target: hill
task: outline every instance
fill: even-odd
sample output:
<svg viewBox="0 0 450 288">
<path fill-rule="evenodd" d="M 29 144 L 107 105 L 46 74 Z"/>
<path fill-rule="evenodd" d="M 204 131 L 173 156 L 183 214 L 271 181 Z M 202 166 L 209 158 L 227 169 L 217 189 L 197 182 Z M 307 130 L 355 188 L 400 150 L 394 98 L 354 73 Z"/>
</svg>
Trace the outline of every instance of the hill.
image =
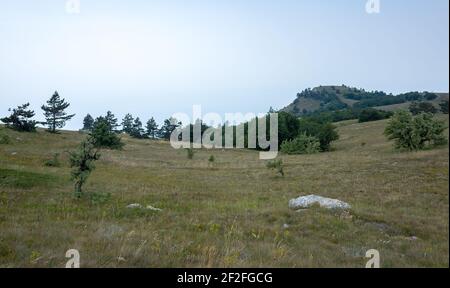
<svg viewBox="0 0 450 288">
<path fill-rule="evenodd" d="M 281 110 L 287 112 L 292 113 L 297 116 L 307 115 L 316 112 L 324 112 L 337 111 L 348 108 L 360 109 L 369 108 L 390 111 L 403 108 L 408 108 L 413 101 L 418 101 L 431 102 L 438 108 L 441 101 L 450 99 L 448 93 L 411 92 L 397 95 L 387 94 L 381 91 L 376 91 L 368 92 L 363 89 L 352 88 L 344 85 L 340 86 L 322 86 L 311 89 L 307 89 L 297 94 L 297 98 L 292 103 Z"/>
<path fill-rule="evenodd" d="M 265 162 L 258 159 L 258 152 L 247 150 L 198 150 L 193 160 L 187 160 L 186 151 L 172 149 L 168 142 L 123 138 L 126 145 L 123 151 L 104 150 L 85 189 L 92 197 L 81 200 L 74 199 L 67 152 L 73 150 L 85 136 L 81 133 L 64 131 L 60 134 L 51 134 L 39 129 L 38 133 L 20 133 L 0 128 L 0 134 L 9 136 L 10 144 L 0 144 L 0 267 L 65 267 L 65 252 L 73 247 L 81 252 L 81 267 L 365 267 L 365 251 L 377 248 L 381 254 L 381 267 L 448 267 L 449 263 L 449 160 L 448 146 L 432 150 L 407 153 L 396 152 L 383 135 L 386 120 L 368 123 L 342 122 L 337 124 L 341 139 L 333 143 L 333 152 L 310 155 L 296 156 L 280 155 L 285 164 L 285 178 L 280 177 L 265 167 Z M 315 194 L 342 200 L 353 205 L 350 213 L 332 212 L 318 208 L 297 212 L 288 210 L 288 199 L 309 194 Z M 61 167 L 47 167 L 43 163 L 55 153 L 60 153 Z M 132 202 L 164 209 L 160 211 L 126 208 Z M 213 165 L 207 161 L 210 155 L 216 156 Z M 439 116 L 447 122 L 449 116 Z"/>
</svg>

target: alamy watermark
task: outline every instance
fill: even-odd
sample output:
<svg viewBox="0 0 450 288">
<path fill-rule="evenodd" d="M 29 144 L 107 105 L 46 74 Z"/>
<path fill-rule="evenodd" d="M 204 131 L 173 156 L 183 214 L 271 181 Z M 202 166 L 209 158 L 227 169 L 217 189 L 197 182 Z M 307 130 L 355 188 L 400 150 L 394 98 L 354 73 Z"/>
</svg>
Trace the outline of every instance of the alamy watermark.
<svg viewBox="0 0 450 288">
<path fill-rule="evenodd" d="M 67 0 L 65 6 L 66 13 L 71 14 L 79 14 L 81 11 L 81 7 L 80 0 Z"/>
<path fill-rule="evenodd" d="M 371 14 L 379 14 L 381 11 L 381 4 L 380 0 L 367 0 L 365 8 L 366 9 L 366 13 Z"/>
<path fill-rule="evenodd" d="M 248 148 L 253 149 L 258 148 L 262 150 L 259 155 L 259 159 L 266 160 L 277 158 L 278 152 L 278 113 L 261 113 L 257 114 L 251 113 L 225 113 L 224 119 L 219 113 L 209 113 L 202 115 L 201 105 L 194 105 L 193 110 L 192 117 L 185 113 L 176 113 L 172 115 L 171 120 L 172 125 L 182 124 L 172 131 L 170 137 L 171 146 L 176 149 L 185 148 L 202 149 L 200 148 L 213 149 L 237 149 Z M 202 132 L 205 123 L 208 128 Z"/>
</svg>

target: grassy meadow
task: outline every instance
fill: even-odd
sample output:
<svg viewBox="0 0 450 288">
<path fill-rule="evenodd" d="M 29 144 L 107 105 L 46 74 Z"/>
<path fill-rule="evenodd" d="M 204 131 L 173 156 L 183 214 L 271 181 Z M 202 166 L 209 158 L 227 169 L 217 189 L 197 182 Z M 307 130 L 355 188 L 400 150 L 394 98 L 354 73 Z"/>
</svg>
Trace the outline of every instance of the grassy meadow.
<svg viewBox="0 0 450 288">
<path fill-rule="evenodd" d="M 258 159 L 258 152 L 246 150 L 198 150 L 190 161 L 184 150 L 174 150 L 168 142 L 133 139 L 123 136 L 126 145 L 122 151 L 101 150 L 102 155 L 85 188 L 88 196 L 80 200 L 74 199 L 67 151 L 74 150 L 85 135 L 79 132 L 64 131 L 55 135 L 40 129 L 37 133 L 19 133 L 0 127 L 0 134 L 9 136 L 9 143 L 0 144 L 0 267 L 65 267 L 65 251 L 78 248 L 82 267 L 365 267 L 365 252 L 370 249 L 380 250 L 381 267 L 449 267 L 449 146 L 417 152 L 398 152 L 383 134 L 387 121 L 364 123 L 345 121 L 337 124 L 341 139 L 333 143 L 333 152 L 294 156 L 280 155 L 285 165 L 285 178 L 264 167 L 266 162 Z M 311 194 L 340 199 L 353 205 L 349 213 L 313 208 L 300 212 L 287 209 L 289 199 Z M 132 202 L 164 209 L 160 211 L 126 208 Z M 60 167 L 48 167 L 43 163 L 59 152 Z M 214 155 L 215 162 L 208 162 L 210 155 Z M 446 121 L 448 126 L 448 116 L 438 116 Z"/>
</svg>

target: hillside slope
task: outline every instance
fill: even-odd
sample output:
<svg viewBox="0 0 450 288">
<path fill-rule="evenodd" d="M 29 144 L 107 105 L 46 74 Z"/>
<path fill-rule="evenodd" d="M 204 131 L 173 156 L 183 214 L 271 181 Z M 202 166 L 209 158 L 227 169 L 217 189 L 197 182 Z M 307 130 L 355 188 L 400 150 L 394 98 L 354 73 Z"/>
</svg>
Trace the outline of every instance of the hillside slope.
<svg viewBox="0 0 450 288">
<path fill-rule="evenodd" d="M 448 267 L 449 263 L 449 161 L 449 146 L 427 151 L 407 153 L 396 152 L 382 134 L 387 121 L 359 124 L 354 121 L 338 123 L 341 139 L 333 144 L 333 152 L 303 156 L 280 155 L 286 166 L 284 179 L 267 169 L 264 161 L 259 161 L 257 152 L 245 150 L 201 150 L 196 153 L 193 160 L 188 160 L 185 151 L 175 150 L 166 142 L 125 138 L 126 145 L 123 151 L 103 151 L 85 190 L 92 197 L 77 201 L 72 196 L 73 186 L 70 180 L 67 151 L 74 149 L 85 136 L 76 132 L 65 132 L 55 135 L 40 130 L 36 133 L 19 133 L 1 128 L 0 134 L 9 135 L 11 144 L 0 144 L 0 267 L 65 267 L 65 252 L 73 247 L 81 252 L 81 267 L 365 267 L 365 252 L 370 249 L 379 249 L 382 267 Z M 301 212 L 289 211 L 288 200 L 309 193 L 340 199 L 353 205 L 350 213 L 331 212 L 316 208 Z M 60 153 L 61 167 L 46 167 L 42 163 L 54 153 Z M 162 208 L 161 212 L 126 208 L 131 202 Z M 214 164 L 208 162 L 209 155 L 215 155 Z M 448 123 L 449 117 L 440 116 Z"/>
<path fill-rule="evenodd" d="M 340 86 L 321 86 L 311 89 L 307 89 L 297 94 L 296 99 L 290 104 L 280 110 L 300 116 L 316 112 L 336 111 L 348 108 L 355 108 L 360 109 L 369 108 L 373 108 L 381 110 L 390 111 L 401 109 L 407 109 L 413 101 L 417 101 L 432 102 L 438 109 L 441 102 L 449 99 L 449 94 L 445 93 L 411 92 L 398 95 L 387 94 L 381 91 L 376 91 L 368 92 L 362 89 L 353 88 L 344 85 Z"/>
</svg>

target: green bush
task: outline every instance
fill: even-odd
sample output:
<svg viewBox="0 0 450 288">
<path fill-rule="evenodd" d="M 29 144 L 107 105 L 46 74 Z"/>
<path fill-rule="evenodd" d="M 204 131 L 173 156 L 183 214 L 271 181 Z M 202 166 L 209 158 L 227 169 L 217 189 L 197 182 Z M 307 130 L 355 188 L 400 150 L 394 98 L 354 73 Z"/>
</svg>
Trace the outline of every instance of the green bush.
<svg viewBox="0 0 450 288">
<path fill-rule="evenodd" d="M 316 137 L 312 136 L 308 136 L 307 134 L 303 133 L 294 139 L 283 142 L 281 146 L 281 152 L 288 154 L 312 154 L 320 152 L 320 142 Z"/>
<path fill-rule="evenodd" d="M 8 135 L 0 134 L 0 144 L 10 144 L 11 142 L 10 137 Z"/>
<path fill-rule="evenodd" d="M 415 117 L 409 111 L 400 111 L 395 113 L 391 120 L 389 122 L 384 133 L 391 140 L 395 140 L 395 144 L 396 148 L 410 150 L 410 151 L 423 149 L 444 144 L 448 141 L 443 135 L 443 133 L 446 128 L 441 120 L 440 121 L 433 119 L 433 115 L 428 113 L 422 113 Z"/>
<path fill-rule="evenodd" d="M 89 141 L 97 148 L 122 149 L 124 145 L 121 141 L 120 137 L 112 130 L 110 125 L 107 120 L 103 117 L 96 118 L 96 120 L 89 135 L 90 139 Z"/>
<path fill-rule="evenodd" d="M 330 149 L 331 142 L 339 139 L 339 135 L 336 131 L 336 126 L 330 123 L 322 123 L 308 118 L 304 118 L 299 120 L 299 134 L 305 134 L 316 137 L 320 143 L 320 151 L 329 151 Z"/>
<path fill-rule="evenodd" d="M 193 159 L 195 152 L 193 148 L 186 148 L 187 154 L 188 159 Z"/>
<path fill-rule="evenodd" d="M 375 121 L 376 121 L 388 118 L 392 116 L 394 114 L 391 112 L 387 112 L 378 110 L 371 108 L 367 108 L 369 109 L 363 109 L 359 114 L 358 119 L 360 123 Z"/>
<path fill-rule="evenodd" d="M 60 162 L 58 158 L 59 158 L 59 153 L 55 153 L 52 157 L 51 159 L 47 159 L 44 163 L 45 166 L 50 167 L 58 167 L 60 166 Z"/>
<path fill-rule="evenodd" d="M 413 102 L 409 107 L 410 112 L 414 115 L 417 115 L 421 113 L 430 113 L 434 114 L 438 112 L 438 109 L 434 107 L 434 106 L 432 103 L 428 102 Z"/>
<path fill-rule="evenodd" d="M 272 170 L 276 170 L 280 175 L 284 177 L 284 165 L 282 161 L 282 159 L 277 159 L 279 160 L 268 161 L 266 165 L 267 168 Z"/>
</svg>

